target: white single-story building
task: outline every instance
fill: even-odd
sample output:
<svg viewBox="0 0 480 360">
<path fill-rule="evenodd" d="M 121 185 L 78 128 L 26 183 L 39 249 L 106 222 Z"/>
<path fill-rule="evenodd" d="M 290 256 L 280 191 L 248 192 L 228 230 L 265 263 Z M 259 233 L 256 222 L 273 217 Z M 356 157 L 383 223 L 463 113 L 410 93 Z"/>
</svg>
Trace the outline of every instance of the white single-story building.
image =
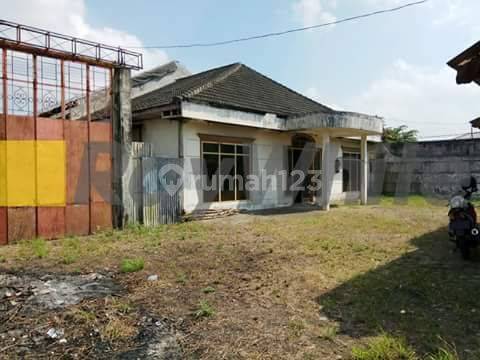
<svg viewBox="0 0 480 360">
<path fill-rule="evenodd" d="M 154 156 L 183 159 L 183 210 L 187 213 L 200 209 L 215 209 L 234 208 L 252 210 L 287 206 L 300 202 L 308 202 L 328 209 L 332 201 L 358 197 L 364 205 L 367 201 L 368 165 L 367 137 L 382 134 L 383 120 L 379 117 L 349 112 L 336 111 L 302 95 L 239 63 L 235 63 L 196 74 L 175 79 L 166 85 L 132 98 L 133 130 L 133 140 L 152 144 Z M 301 160 L 313 174 L 320 174 L 321 190 L 316 189 L 292 190 L 290 185 L 298 181 L 304 185 L 315 183 L 314 175 L 299 180 L 291 174 Z M 262 179 L 266 175 L 275 175 L 278 182 L 266 182 L 267 186 L 257 189 L 249 188 L 237 180 L 239 176 L 245 178 L 254 175 Z M 234 181 L 228 184 L 221 179 L 229 175 L 234 176 Z M 199 174 L 203 176 L 202 181 L 198 181 Z M 211 186 L 217 180 L 218 186 Z M 284 184 L 282 176 L 287 176 Z"/>
</svg>

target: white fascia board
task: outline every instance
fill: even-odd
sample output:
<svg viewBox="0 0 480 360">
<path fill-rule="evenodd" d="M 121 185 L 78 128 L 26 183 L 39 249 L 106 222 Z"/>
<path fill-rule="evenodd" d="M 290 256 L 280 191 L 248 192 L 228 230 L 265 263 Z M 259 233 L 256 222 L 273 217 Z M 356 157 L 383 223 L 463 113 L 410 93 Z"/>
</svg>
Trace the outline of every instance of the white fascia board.
<svg viewBox="0 0 480 360">
<path fill-rule="evenodd" d="M 264 114 L 264 115 L 241 111 L 223 108 L 219 108 L 191 102 L 182 101 L 181 106 L 182 117 L 195 119 L 234 125 L 253 127 L 274 130 L 286 130 L 286 120 L 278 117 L 274 114 Z"/>
</svg>

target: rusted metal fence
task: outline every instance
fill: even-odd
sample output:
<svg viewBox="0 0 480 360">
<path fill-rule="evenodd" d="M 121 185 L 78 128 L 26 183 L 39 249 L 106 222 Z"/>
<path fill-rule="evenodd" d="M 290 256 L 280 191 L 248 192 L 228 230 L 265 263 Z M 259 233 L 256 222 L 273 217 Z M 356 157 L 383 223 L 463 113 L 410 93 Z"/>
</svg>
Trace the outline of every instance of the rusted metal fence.
<svg viewBox="0 0 480 360">
<path fill-rule="evenodd" d="M 65 192 L 65 203 L 52 206 L 39 206 L 38 197 L 30 204 L 20 204 L 8 199 L 15 181 L 9 169 L 16 164 L 9 164 L 3 159 L 5 183 L 0 185 L 6 189 L 7 199 L 0 207 L 0 244 L 34 237 L 57 238 L 66 235 L 82 235 L 112 226 L 111 203 L 111 172 L 112 166 L 111 149 L 112 143 L 111 106 L 111 89 L 112 69 L 47 57 L 0 47 L 1 90 L 0 115 L 0 142 L 7 144 L 6 149 L 14 142 L 20 147 L 24 144 L 33 144 L 31 153 L 35 165 L 42 161 L 38 146 L 38 141 L 63 141 L 65 145 L 65 189 L 57 189 Z M 38 174 L 41 169 L 35 167 L 31 173 L 34 178 L 34 193 L 38 192 Z"/>
<path fill-rule="evenodd" d="M 132 156 L 131 163 L 132 169 L 129 182 L 129 189 L 132 201 L 126 204 L 126 213 L 130 214 L 129 222 L 134 223 L 143 224 L 147 226 L 157 226 L 163 224 L 171 224 L 179 221 L 182 214 L 182 193 L 183 189 L 182 182 L 182 160 L 177 158 L 162 158 L 153 156 L 152 145 L 147 143 L 134 142 L 132 145 Z"/>
<path fill-rule="evenodd" d="M 183 175 L 179 170 L 182 166 L 182 160 L 175 158 L 167 158 L 151 157 L 142 159 L 143 179 L 143 221 L 145 226 L 157 226 L 163 224 L 170 224 L 178 222 L 182 214 L 182 195 L 183 191 L 182 180 Z"/>
</svg>

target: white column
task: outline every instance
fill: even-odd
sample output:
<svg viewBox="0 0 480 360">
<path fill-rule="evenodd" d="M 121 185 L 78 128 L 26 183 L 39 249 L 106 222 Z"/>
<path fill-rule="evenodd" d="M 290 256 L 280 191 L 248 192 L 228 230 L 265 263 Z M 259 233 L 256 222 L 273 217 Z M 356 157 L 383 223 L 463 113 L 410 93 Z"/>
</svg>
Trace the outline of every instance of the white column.
<svg viewBox="0 0 480 360">
<path fill-rule="evenodd" d="M 332 167 L 330 156 L 330 137 L 328 133 L 324 133 L 322 139 L 322 209 L 326 211 L 330 210 L 330 199 L 332 184 Z"/>
<path fill-rule="evenodd" d="M 368 197 L 368 165 L 369 163 L 368 158 L 368 154 L 367 137 L 365 134 L 361 139 L 361 204 L 366 206 Z"/>
</svg>

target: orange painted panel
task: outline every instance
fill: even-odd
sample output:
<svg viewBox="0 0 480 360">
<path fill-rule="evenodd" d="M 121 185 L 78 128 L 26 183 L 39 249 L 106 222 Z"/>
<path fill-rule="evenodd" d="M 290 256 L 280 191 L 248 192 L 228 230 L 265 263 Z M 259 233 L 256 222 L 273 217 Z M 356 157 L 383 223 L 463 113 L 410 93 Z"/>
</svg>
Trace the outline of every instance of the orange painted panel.
<svg viewBox="0 0 480 360">
<path fill-rule="evenodd" d="M 60 119 L 37 118 L 37 140 L 63 140 L 63 121 Z"/>
<path fill-rule="evenodd" d="M 90 125 L 90 138 L 91 142 L 112 142 L 112 129 L 111 122 L 91 122 Z"/>
<path fill-rule="evenodd" d="M 112 128 L 110 122 L 91 122 L 90 127 L 90 136 L 92 144 L 90 153 L 91 161 L 91 198 L 93 203 L 101 202 L 111 203 L 112 191 Z"/>
<path fill-rule="evenodd" d="M 7 224 L 7 208 L 5 207 L 0 207 L 0 245 L 4 245 L 8 243 Z"/>
<path fill-rule="evenodd" d="M 112 191 L 112 186 L 111 155 L 108 153 L 100 153 L 95 156 L 96 158 L 91 158 L 91 194 L 92 202 L 104 202 L 111 203 Z"/>
<path fill-rule="evenodd" d="M 30 116 L 19 116 L 7 115 L 7 140 L 34 140 L 34 118 Z"/>
<path fill-rule="evenodd" d="M 67 161 L 67 204 L 83 204 L 87 205 L 89 201 L 88 168 L 88 159 L 87 155 L 88 147 L 88 134 L 87 123 L 82 121 L 65 121 L 65 134 Z"/>
<path fill-rule="evenodd" d="M 89 231 L 89 205 L 67 205 L 65 211 L 65 233 L 67 236 L 71 236 L 88 235 Z"/>
<path fill-rule="evenodd" d="M 35 208 L 31 207 L 20 207 L 16 208 L 10 207 L 12 208 L 8 208 L 8 242 L 11 243 L 21 240 L 26 239 L 31 239 L 35 238 L 36 234 Z"/>
<path fill-rule="evenodd" d="M 61 207 L 38 207 L 38 236 L 47 239 L 57 239 L 63 237 L 65 234 L 65 208 Z"/>
<path fill-rule="evenodd" d="M 104 230 L 111 229 L 112 227 L 112 208 L 110 204 L 98 202 L 99 203 L 92 203 L 91 208 L 92 208 L 91 221 L 91 232 L 93 233 Z"/>
<path fill-rule="evenodd" d="M 5 116 L 1 114 L 0 115 L 0 140 L 5 140 L 6 136 L 6 134 L 5 129 L 6 131 L 5 124 Z M 0 98 L 1 100 L 1 96 Z"/>
</svg>

